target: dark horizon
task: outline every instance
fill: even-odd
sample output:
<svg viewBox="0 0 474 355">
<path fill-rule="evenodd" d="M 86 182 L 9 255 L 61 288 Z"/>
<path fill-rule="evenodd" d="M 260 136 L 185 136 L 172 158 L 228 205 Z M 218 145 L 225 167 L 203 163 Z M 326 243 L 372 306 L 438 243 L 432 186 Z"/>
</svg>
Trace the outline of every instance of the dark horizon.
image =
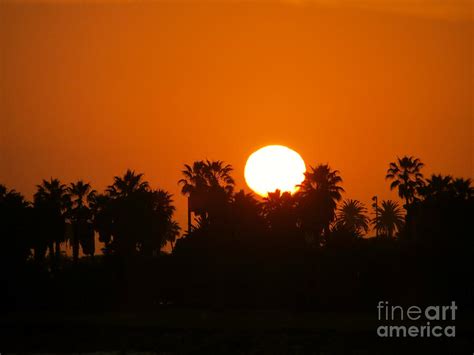
<svg viewBox="0 0 474 355">
<path fill-rule="evenodd" d="M 0 337 L 8 350 L 36 351 L 35 343 L 50 351 L 91 351 L 116 349 L 112 329 L 127 334 L 139 328 L 149 345 L 135 339 L 120 345 L 122 349 L 144 348 L 158 350 L 172 345 L 165 340 L 167 330 L 156 332 L 156 327 L 168 329 L 162 319 L 173 322 L 179 335 L 191 321 L 195 332 L 214 331 L 220 322 L 259 322 L 256 331 L 265 332 L 271 327 L 281 332 L 290 316 L 295 332 L 316 332 L 307 341 L 320 337 L 320 330 L 335 326 L 339 338 L 348 330 L 339 323 L 341 311 L 355 322 L 352 329 L 373 345 L 356 345 L 360 349 L 382 349 L 380 339 L 393 336 L 376 324 L 374 305 L 388 306 L 388 300 L 397 307 L 447 305 L 462 311 L 455 324 L 444 327 L 443 343 L 423 342 L 416 345 L 435 353 L 465 349 L 472 330 L 467 321 L 474 310 L 473 267 L 474 246 L 472 216 L 474 209 L 474 188 L 470 179 L 439 175 L 423 176 L 424 163 L 414 156 L 404 156 L 390 163 L 386 172 L 387 188 L 394 189 L 404 203 L 376 199 L 376 218 L 370 218 L 369 207 L 349 197 L 343 198 L 344 190 L 340 172 L 325 164 L 310 166 L 298 191 L 292 194 L 278 190 L 258 201 L 254 195 L 235 189 L 231 166 L 221 161 L 197 161 L 187 166 L 179 183 L 183 194 L 189 198 L 193 225 L 180 239 L 172 197 L 167 191 L 151 186 L 141 173 L 127 170 L 123 176 L 117 176 L 104 193 L 98 193 L 87 182 L 79 181 L 66 186 L 56 179 L 44 180 L 38 187 L 31 205 L 19 193 L 0 185 L 0 216 L 2 229 L 0 279 L 7 292 L 1 295 L 2 312 L 7 316 L 0 322 L 8 331 Z M 45 336 L 35 337 L 34 344 L 24 340 L 20 329 L 33 327 L 35 320 L 42 325 Z M 89 324 L 76 333 L 66 333 L 58 327 L 60 313 L 69 328 Z M 95 232 L 105 245 L 103 255 L 95 255 Z M 61 246 L 65 243 L 72 244 L 72 256 L 61 255 Z M 210 318 L 209 322 L 192 320 L 196 310 Z M 190 338 L 180 346 L 187 353 L 197 341 Z M 378 236 L 363 239 L 372 224 Z M 166 242 L 173 246 L 170 255 L 160 252 Z M 73 341 L 76 336 L 89 337 L 86 344 Z M 253 350 L 252 340 L 245 338 L 243 346 Z M 395 341 L 391 350 L 397 354 L 399 347 Z M 317 323 L 308 329 L 308 317 Z M 378 338 L 368 330 L 377 328 Z M 242 323 L 234 331 L 243 332 Z M 60 333 L 62 341 L 52 341 Z M 236 311 L 245 318 L 236 319 Z M 356 340 L 345 335 L 346 342 Z M 97 340 L 97 333 L 106 336 Z"/>
</svg>

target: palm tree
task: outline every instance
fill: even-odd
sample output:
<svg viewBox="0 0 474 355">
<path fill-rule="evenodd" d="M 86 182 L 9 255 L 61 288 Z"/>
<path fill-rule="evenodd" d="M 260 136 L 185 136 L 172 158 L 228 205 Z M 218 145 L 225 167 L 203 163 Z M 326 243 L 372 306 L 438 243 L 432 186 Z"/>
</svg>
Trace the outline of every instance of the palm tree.
<svg viewBox="0 0 474 355">
<path fill-rule="evenodd" d="M 67 191 L 66 186 L 57 179 L 52 178 L 48 181 L 43 179 L 42 184 L 37 185 L 37 191 L 34 195 L 34 206 L 38 214 L 39 229 L 40 239 L 47 241 L 48 246 L 52 262 L 58 261 L 60 254 L 60 246 L 65 238 L 65 212 L 68 208 L 70 204 L 69 198 Z"/>
<path fill-rule="evenodd" d="M 140 236 L 142 236 L 146 227 L 143 220 L 148 217 L 154 204 L 152 191 L 150 190 L 148 182 L 143 180 L 143 175 L 128 168 L 123 176 L 115 176 L 113 184 L 108 186 L 106 190 L 107 199 L 101 202 L 106 202 L 100 215 L 100 218 L 105 218 L 100 222 L 108 224 L 107 226 L 101 225 L 102 230 L 110 232 L 108 243 L 108 251 L 113 251 L 118 254 L 125 257 L 130 256 L 136 252 Z"/>
<path fill-rule="evenodd" d="M 281 193 L 280 189 L 273 192 L 269 192 L 262 205 L 264 218 L 265 218 L 271 231 L 279 233 L 291 232 L 297 227 L 296 204 L 296 199 L 288 192 Z"/>
<path fill-rule="evenodd" d="M 0 185 L 0 203 L 10 204 L 25 208 L 29 206 L 29 202 L 25 200 L 24 196 L 20 193 L 13 189 L 8 189 L 5 185 L 1 184 Z"/>
<path fill-rule="evenodd" d="M 250 211 L 257 215 L 261 213 L 262 204 L 258 201 L 253 193 L 245 193 L 242 189 L 233 195 L 232 201 L 233 207 L 234 205 L 234 210 L 240 210 L 243 212 L 248 212 Z"/>
<path fill-rule="evenodd" d="M 315 168 L 310 166 L 311 171 L 305 173 L 305 179 L 302 184 L 302 188 L 303 192 L 313 189 L 314 190 L 319 190 L 328 191 L 333 201 L 337 202 L 342 198 L 342 194 L 344 190 L 339 184 L 343 181 L 338 170 L 332 170 L 328 164 L 320 164 Z"/>
<path fill-rule="evenodd" d="M 232 166 L 221 161 L 211 161 L 208 160 L 204 161 L 195 161 L 192 166 L 185 164 L 185 168 L 182 172 L 184 179 L 180 179 L 178 183 L 183 185 L 182 190 L 182 194 L 188 194 L 202 187 L 221 187 L 229 194 L 233 192 L 235 182 L 234 181 L 230 174 L 233 170 Z"/>
<path fill-rule="evenodd" d="M 80 179 L 77 183 L 71 183 L 67 189 L 71 200 L 72 208 L 83 207 L 88 206 L 93 199 L 96 193 L 96 191 L 92 189 L 90 183 L 86 183 Z"/>
<path fill-rule="evenodd" d="M 305 179 L 302 184 L 299 194 L 299 202 L 302 227 L 314 237 L 321 237 L 329 233 L 329 227 L 335 218 L 335 214 L 337 202 L 341 200 L 344 190 L 339 184 L 343 182 L 338 170 L 332 170 L 328 164 L 321 164 L 315 167 L 310 167 L 311 171 L 305 173 Z"/>
<path fill-rule="evenodd" d="M 266 223 L 263 213 L 264 204 L 259 201 L 253 193 L 245 193 L 242 189 L 240 191 L 234 194 L 230 206 L 230 214 L 232 217 L 229 224 L 232 228 L 230 235 L 233 237 L 233 246 L 236 248 L 255 248 L 265 241 L 262 238 L 266 231 Z"/>
<path fill-rule="evenodd" d="M 369 219 L 366 214 L 368 209 L 359 201 L 350 199 L 349 200 L 345 200 L 338 210 L 336 216 L 336 228 L 343 228 L 355 233 L 360 236 L 368 232 L 369 226 Z"/>
<path fill-rule="evenodd" d="M 161 189 L 156 190 L 152 191 L 153 197 L 153 204 L 154 210 L 160 213 L 165 219 L 170 219 L 175 211 L 175 207 L 173 206 L 173 202 L 172 195 L 166 191 Z"/>
<path fill-rule="evenodd" d="M 474 198 L 474 189 L 471 185 L 472 183 L 471 179 L 456 178 L 452 183 L 456 196 L 459 198 L 466 200 Z"/>
<path fill-rule="evenodd" d="M 72 236 L 73 260 L 77 263 L 79 254 L 79 247 L 80 241 L 85 246 L 89 246 L 92 248 L 88 248 L 92 255 L 94 254 L 94 234 L 92 224 L 93 215 L 90 206 L 91 202 L 93 202 L 96 192 L 89 183 L 88 184 L 81 180 L 75 183 L 71 183 L 67 189 L 70 201 L 71 201 L 70 208 L 68 212 L 68 215 L 71 222 L 73 231 Z"/>
<path fill-rule="evenodd" d="M 231 208 L 232 210 L 233 222 L 236 227 L 240 229 L 241 227 L 246 229 L 251 228 L 255 229 L 258 224 L 262 224 L 262 213 L 263 204 L 258 201 L 253 193 L 245 193 L 242 189 L 240 191 L 234 194 L 232 200 Z"/>
<path fill-rule="evenodd" d="M 392 180 L 390 187 L 391 190 L 398 188 L 399 197 L 405 200 L 405 208 L 407 209 L 416 199 L 416 194 L 419 188 L 424 184 L 421 170 L 424 165 L 419 159 L 412 156 L 405 156 L 402 158 L 397 158 L 397 162 L 391 162 L 388 171 L 387 169 L 386 179 Z"/>
<path fill-rule="evenodd" d="M 110 243 L 112 242 L 113 226 L 113 220 L 112 209 L 113 199 L 107 194 L 94 194 L 89 202 L 89 206 L 91 210 L 91 214 L 93 215 L 93 226 L 94 230 L 98 232 L 99 236 L 99 241 L 105 244 L 105 250 L 110 250 Z"/>
<path fill-rule="evenodd" d="M 168 243 L 170 243 L 171 249 L 172 252 L 174 249 L 175 243 L 180 234 L 181 228 L 177 222 L 175 221 L 170 221 L 167 226 L 167 227 L 164 238 L 162 239 L 162 243 L 161 247 L 163 247 Z"/>
<path fill-rule="evenodd" d="M 426 184 L 418 188 L 418 194 L 422 196 L 426 199 L 427 198 L 434 198 L 442 196 L 446 196 L 453 193 L 453 186 L 452 184 L 453 180 L 451 176 L 444 176 L 440 174 L 436 175 L 434 173 L 431 177 L 426 180 Z"/>
<path fill-rule="evenodd" d="M 42 184 L 36 186 L 38 191 L 34 195 L 34 199 L 40 202 L 49 202 L 53 205 L 59 209 L 64 209 L 67 205 L 69 201 L 66 192 L 66 185 L 62 184 L 59 179 L 50 178 L 49 181 L 43 179 Z"/>
<path fill-rule="evenodd" d="M 462 247 L 469 247 L 470 239 L 469 238 L 472 234 L 472 224 L 470 220 L 472 217 L 474 190 L 471 185 L 471 179 L 455 178 L 438 174 L 432 176 L 426 180 L 426 184 L 418 191 L 422 199 L 414 208 L 410 210 L 406 217 L 406 236 L 423 243 L 429 244 L 431 246 Z M 447 235 L 452 236 L 449 241 L 445 240 Z"/>
<path fill-rule="evenodd" d="M 149 185 L 147 181 L 143 181 L 143 174 L 136 174 L 135 171 L 128 169 L 123 177 L 117 176 L 114 177 L 114 183 L 107 188 L 107 191 L 110 196 L 114 198 L 119 197 L 126 197 L 133 193 L 137 191 L 144 191 L 149 189 Z"/>
<path fill-rule="evenodd" d="M 140 206 L 141 211 L 140 216 L 136 216 L 135 222 L 136 222 L 135 228 L 137 236 L 137 244 L 141 253 L 149 256 L 154 255 L 159 255 L 161 248 L 168 242 L 174 242 L 179 234 L 180 229 L 178 224 L 172 220 L 175 209 L 173 205 L 172 195 L 166 191 L 159 189 L 142 192 L 138 192 L 134 201 L 134 206 Z"/>
<path fill-rule="evenodd" d="M 192 227 L 190 221 L 192 212 L 204 219 L 215 220 L 222 216 L 225 209 L 225 205 L 230 201 L 235 183 L 231 175 L 233 169 L 231 165 L 226 164 L 222 161 L 212 161 L 207 160 L 194 162 L 192 166 L 185 164 L 185 168 L 182 172 L 184 178 L 179 180 L 178 184 L 182 185 L 182 194 L 188 197 L 188 227 Z"/>
<path fill-rule="evenodd" d="M 440 174 L 436 175 L 433 174 L 430 178 L 426 180 L 426 184 L 418 189 L 418 193 L 426 199 L 449 198 L 454 198 L 464 200 L 471 199 L 474 195 L 474 189 L 471 185 L 471 179 L 456 178 L 456 179 L 449 175 L 445 176 Z"/>
<path fill-rule="evenodd" d="M 383 235 L 389 238 L 393 237 L 395 232 L 401 230 L 404 224 L 404 216 L 402 210 L 398 204 L 398 203 L 391 200 L 383 200 L 377 216 L 374 218 L 373 223 L 376 229 L 378 234 Z"/>
<path fill-rule="evenodd" d="M 29 202 L 25 200 L 24 196 L 14 190 L 8 190 L 5 185 L 0 185 L 0 263 L 5 263 L 3 267 L 16 267 L 12 263 L 20 262 L 24 262 L 30 254 L 31 242 L 29 238 L 32 223 L 31 216 L 31 210 Z"/>
<path fill-rule="evenodd" d="M 116 176 L 112 185 L 108 186 L 106 195 L 96 196 L 92 205 L 95 211 L 94 228 L 99 232 L 100 240 L 106 242 L 106 250 L 124 257 L 128 257 L 138 253 L 148 256 L 159 255 L 160 249 L 169 241 L 173 243 L 179 233 L 179 226 L 173 220 L 174 209 L 172 195 L 161 189 L 154 190 L 150 188 L 149 183 L 143 179 L 143 174 L 138 174 L 131 170 L 127 170 L 123 177 Z"/>
</svg>

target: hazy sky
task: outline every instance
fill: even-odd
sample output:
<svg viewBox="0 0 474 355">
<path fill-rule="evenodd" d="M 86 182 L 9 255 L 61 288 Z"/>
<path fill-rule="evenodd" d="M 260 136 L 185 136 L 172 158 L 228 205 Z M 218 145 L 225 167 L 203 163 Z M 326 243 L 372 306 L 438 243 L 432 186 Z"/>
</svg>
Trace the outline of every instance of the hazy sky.
<svg viewBox="0 0 474 355">
<path fill-rule="evenodd" d="M 472 9 L 469 1 L 402 0 L 378 1 L 335 0 L 227 1 L 67 1 L 3 0 L 0 5 L 0 182 L 31 196 L 41 178 L 58 177 L 65 183 L 82 178 L 101 190 L 128 167 L 143 172 L 153 187 L 161 187 L 175 194 L 180 222 L 185 223 L 185 199 L 179 195 L 177 183 L 182 165 L 198 159 L 221 159 L 234 165 L 237 188 L 247 188 L 243 180 L 243 169 L 247 156 L 259 147 L 269 144 L 284 144 L 298 151 L 308 164 L 327 163 L 341 171 L 347 196 L 367 202 L 375 193 L 382 198 L 394 198 L 384 178 L 388 163 L 398 155 L 410 154 L 420 157 L 427 165 L 426 171 L 466 177 L 473 177 L 473 106 Z"/>
</svg>

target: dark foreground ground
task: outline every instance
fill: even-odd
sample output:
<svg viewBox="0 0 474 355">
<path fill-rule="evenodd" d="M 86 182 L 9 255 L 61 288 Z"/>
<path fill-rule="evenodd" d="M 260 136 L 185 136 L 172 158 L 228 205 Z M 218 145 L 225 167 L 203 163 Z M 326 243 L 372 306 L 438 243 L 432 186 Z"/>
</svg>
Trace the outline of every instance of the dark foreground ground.
<svg viewBox="0 0 474 355">
<path fill-rule="evenodd" d="M 155 354 L 474 354 L 474 338 L 473 315 L 464 314 L 456 322 L 456 338 L 397 338 L 385 339 L 377 337 L 376 332 L 378 324 L 375 311 L 371 314 L 353 313 L 349 314 L 277 311 L 234 311 L 168 309 L 149 313 L 129 313 L 94 315 L 68 314 L 16 314 L 2 315 L 0 323 L 0 351 L 2 355 L 8 353 L 136 353 L 145 352 Z"/>
</svg>

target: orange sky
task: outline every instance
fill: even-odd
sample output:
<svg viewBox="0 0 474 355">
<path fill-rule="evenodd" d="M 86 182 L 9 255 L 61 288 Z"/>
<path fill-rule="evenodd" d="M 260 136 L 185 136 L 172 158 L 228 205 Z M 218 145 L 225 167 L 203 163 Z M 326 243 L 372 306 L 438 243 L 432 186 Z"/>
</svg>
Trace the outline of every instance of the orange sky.
<svg viewBox="0 0 474 355">
<path fill-rule="evenodd" d="M 466 177 L 473 177 L 473 145 L 472 20 L 468 1 L 454 0 L 449 7 L 435 0 L 390 0 L 382 7 L 378 1 L 287 0 L 283 1 L 128 1 L 106 2 L 4 0 L 0 5 L 1 74 L 0 87 L 0 182 L 31 196 L 37 183 L 52 176 L 68 182 L 81 178 L 91 182 L 99 191 L 112 182 L 112 177 L 130 168 L 145 173 L 152 186 L 165 188 L 175 195 L 180 223 L 185 221 L 185 199 L 179 195 L 177 183 L 182 165 L 203 158 L 224 160 L 234 165 L 237 188 L 245 188 L 243 169 L 247 156 L 259 147 L 269 144 L 284 144 L 298 151 L 308 164 L 327 163 L 341 171 L 347 196 L 367 202 L 376 193 L 382 198 L 394 198 L 384 178 L 388 163 L 398 155 L 411 154 L 420 157 L 427 165 L 426 171 Z"/>
</svg>

